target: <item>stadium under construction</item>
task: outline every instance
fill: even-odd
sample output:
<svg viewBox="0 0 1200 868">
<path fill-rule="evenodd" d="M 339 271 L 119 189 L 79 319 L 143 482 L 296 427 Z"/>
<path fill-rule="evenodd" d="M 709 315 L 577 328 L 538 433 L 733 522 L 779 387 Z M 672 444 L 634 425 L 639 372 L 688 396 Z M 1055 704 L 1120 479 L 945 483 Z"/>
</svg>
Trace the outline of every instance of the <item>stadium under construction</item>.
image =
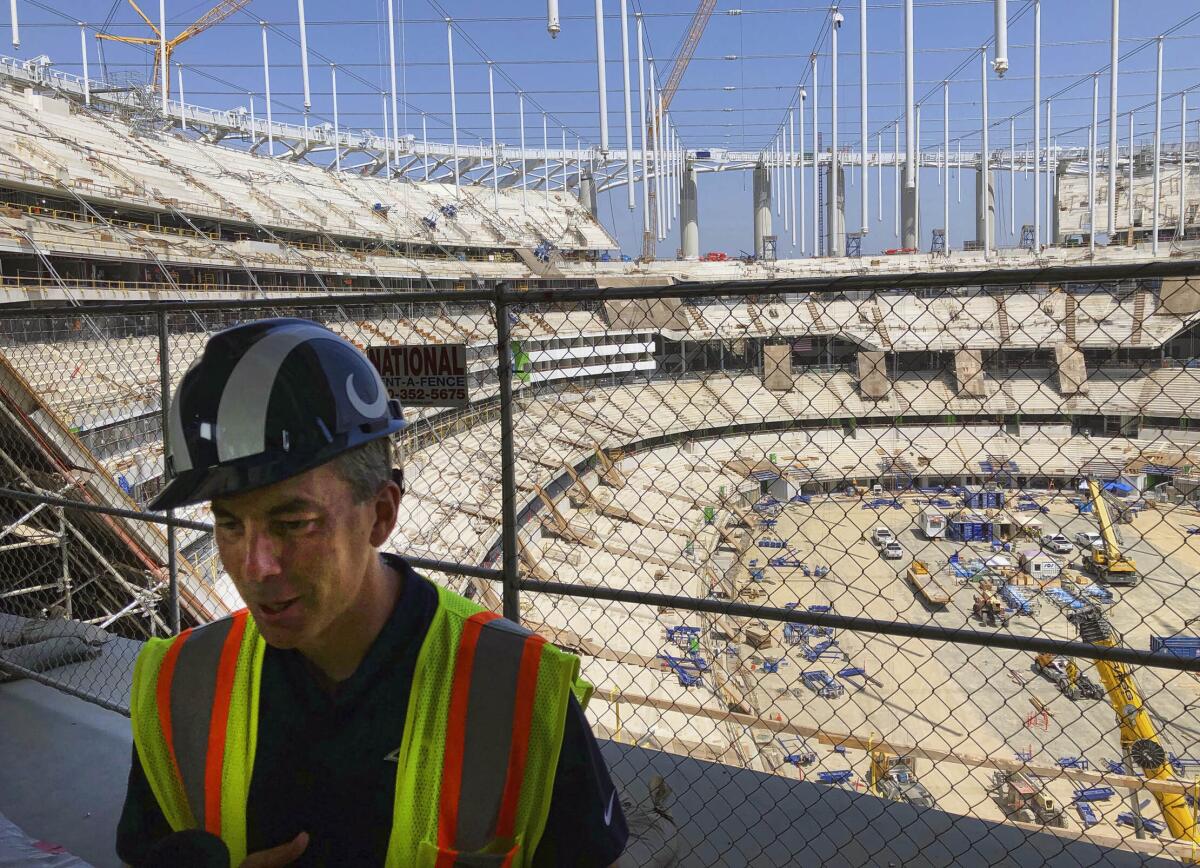
<svg viewBox="0 0 1200 868">
<path fill-rule="evenodd" d="M 1024 146 L 988 147 L 987 80 L 1007 72 L 1008 4 L 995 1 L 995 31 L 967 69 L 982 90 L 980 142 L 967 153 L 946 134 L 922 145 L 914 116 L 896 118 L 892 150 L 868 132 L 866 1 L 821 11 L 820 42 L 778 130 L 753 149 L 684 147 L 668 109 L 715 4 L 692 11 L 671 67 L 652 73 L 640 51 L 650 14 L 596 1 L 601 71 L 606 43 L 625 72 L 625 141 L 608 142 L 607 76 L 600 74 L 601 140 L 591 147 L 525 147 L 479 144 L 398 133 L 393 73 L 391 123 L 372 133 L 338 123 L 300 124 L 192 104 L 168 90 L 167 20 L 151 21 L 157 69 L 141 86 L 89 76 L 64 70 L 44 57 L 0 59 L 0 726 L 0 864 L 119 865 L 111 845 L 130 763 L 129 696 L 134 660 L 144 641 L 221 619 L 245 606 L 217 553 L 208 505 L 148 513 L 165 482 L 169 397 L 215 331 L 269 315 L 312 318 L 391 366 L 433 346 L 461 361 L 462 393 L 422 395 L 396 440 L 407 480 L 399 525 L 387 545 L 433 579 L 577 654 L 595 691 L 586 707 L 630 819 L 629 865 L 1134 865 L 1197 861 L 1200 787 L 1200 297 L 1200 142 L 1188 141 L 1186 101 L 1175 140 L 1117 144 L 1117 75 L 1107 149 L 1094 114 L 1086 146 L 1056 142 L 1040 124 Z M 698 197 L 709 174 L 750 172 L 753 252 L 741 257 L 701 255 Z M 817 61 L 836 65 L 845 16 L 861 39 L 861 133 L 839 147 L 836 85 L 830 140 L 818 138 Z M 598 219 L 604 195 L 641 208 L 640 256 L 621 256 L 617 228 Z M 895 208 L 896 247 L 872 251 L 852 221 L 882 214 L 885 190 Z M 912 0 L 905 1 L 906 112 L 920 112 L 913 95 Z M 973 220 L 952 219 L 951 189 L 965 173 Z M 1032 222 L 1017 228 L 1016 178 L 1032 188 Z M 1040 25 L 1041 2 L 1013 3 L 1014 22 Z M 196 36 L 248 5 L 219 3 Z M 447 17 L 452 111 L 456 24 Z"/>
</svg>

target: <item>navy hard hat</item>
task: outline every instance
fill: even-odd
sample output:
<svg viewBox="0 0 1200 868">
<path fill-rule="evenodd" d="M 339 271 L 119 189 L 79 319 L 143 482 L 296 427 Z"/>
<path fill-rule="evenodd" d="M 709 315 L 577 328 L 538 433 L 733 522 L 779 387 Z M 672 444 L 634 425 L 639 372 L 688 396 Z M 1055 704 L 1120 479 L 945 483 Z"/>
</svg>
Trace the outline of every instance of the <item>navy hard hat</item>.
<svg viewBox="0 0 1200 868">
<path fill-rule="evenodd" d="M 150 509 L 163 510 L 239 493 L 272 484 L 317 467 L 353 448 L 400 431 L 406 425 L 399 401 L 389 399 L 381 376 L 362 351 L 347 340 L 313 321 L 276 317 L 238 325 L 211 336 L 201 356 L 182 377 L 173 399 L 168 419 L 169 451 L 165 458 L 169 485 L 149 504 Z"/>
</svg>

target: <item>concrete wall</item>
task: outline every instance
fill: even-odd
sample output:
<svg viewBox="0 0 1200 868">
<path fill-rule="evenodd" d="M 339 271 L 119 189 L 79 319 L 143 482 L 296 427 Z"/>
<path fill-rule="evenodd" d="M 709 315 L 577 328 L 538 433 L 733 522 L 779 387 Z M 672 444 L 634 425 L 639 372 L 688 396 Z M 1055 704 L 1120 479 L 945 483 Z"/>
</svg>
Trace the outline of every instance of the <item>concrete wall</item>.
<svg viewBox="0 0 1200 868">
<path fill-rule="evenodd" d="M 864 397 L 879 400 L 887 397 L 891 390 L 891 383 L 887 373 L 886 356 L 882 351 L 864 351 L 857 354 L 858 375 L 860 389 Z"/>
<path fill-rule="evenodd" d="M 785 392 L 792 390 L 794 383 L 791 370 L 791 344 L 770 344 L 764 346 L 764 361 L 763 384 L 768 390 Z"/>
</svg>

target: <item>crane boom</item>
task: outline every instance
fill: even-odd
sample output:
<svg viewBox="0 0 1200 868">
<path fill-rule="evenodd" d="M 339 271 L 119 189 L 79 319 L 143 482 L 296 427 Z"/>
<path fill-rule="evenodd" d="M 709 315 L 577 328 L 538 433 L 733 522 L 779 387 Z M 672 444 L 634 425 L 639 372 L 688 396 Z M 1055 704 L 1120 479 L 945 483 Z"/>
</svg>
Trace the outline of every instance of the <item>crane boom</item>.
<svg viewBox="0 0 1200 868">
<path fill-rule="evenodd" d="M 251 0 L 221 0 L 198 19 L 174 37 L 165 41 L 168 69 L 172 52 L 181 44 L 225 20 L 248 5 Z M 155 87 L 164 87 L 169 95 L 171 81 L 157 82 L 160 71 L 161 34 L 158 25 L 153 22 L 138 5 L 136 0 L 126 0 L 135 12 L 150 28 L 155 33 L 153 37 L 124 36 L 98 32 L 97 38 L 129 44 L 150 45 L 155 47 L 154 71 L 155 79 Z"/>
<path fill-rule="evenodd" d="M 1153 725 L 1131 670 L 1125 663 L 1096 659 L 1095 664 L 1117 718 L 1122 746 L 1125 752 L 1141 770 L 1142 775 L 1148 780 L 1166 780 L 1172 776 L 1168 755 Z M 1195 815 L 1182 794 L 1155 791 L 1154 795 L 1171 834 L 1177 838 L 1195 844 L 1200 843 Z M 1119 643 L 1116 633 L 1097 607 L 1091 605 L 1068 616 L 1084 642 L 1103 647 L 1115 647 Z"/>
<path fill-rule="evenodd" d="M 716 5 L 716 0 L 701 0 L 693 16 L 665 84 L 659 94 L 662 111 L 666 111 L 692 58 L 714 10 Z M 649 229 L 643 235 L 642 260 L 653 260 L 655 240 L 657 236 L 657 197 L 654 187 L 650 186 L 648 193 Z M 648 139 L 652 139 L 654 129 L 662 121 L 655 107 L 651 106 L 650 118 L 648 122 Z M 633 179 L 629 178 L 628 183 L 633 184 Z"/>
<path fill-rule="evenodd" d="M 250 0 L 223 0 L 213 7 L 178 35 L 169 41 L 170 49 L 181 43 L 202 33 L 208 29 L 225 20 L 248 4 Z"/>
<path fill-rule="evenodd" d="M 1120 546 L 1109 506 L 1100 483 L 1094 479 L 1088 479 L 1087 485 L 1103 546 L 1102 552 L 1093 547 L 1090 558 L 1085 557 L 1085 561 L 1089 560 L 1093 572 L 1111 582 L 1121 584 L 1134 584 L 1137 580 L 1136 566 L 1132 560 L 1124 556 Z"/>
<path fill-rule="evenodd" d="M 691 20 L 689 27 L 666 82 L 661 91 L 662 107 L 665 112 L 678 87 L 699 43 L 716 4 L 716 0 L 702 0 Z"/>
</svg>

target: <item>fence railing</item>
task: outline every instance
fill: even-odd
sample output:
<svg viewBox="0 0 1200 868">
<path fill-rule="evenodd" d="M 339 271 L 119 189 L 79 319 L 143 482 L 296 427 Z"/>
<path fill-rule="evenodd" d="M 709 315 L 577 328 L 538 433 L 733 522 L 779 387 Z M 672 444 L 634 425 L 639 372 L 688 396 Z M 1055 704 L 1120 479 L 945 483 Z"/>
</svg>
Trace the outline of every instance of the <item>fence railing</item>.
<svg viewBox="0 0 1200 868">
<path fill-rule="evenodd" d="M 1175 796 L 1189 795 L 1198 740 L 1200 516 L 1166 497 L 1138 498 L 1200 464 L 1188 420 L 1200 420 L 1200 372 L 1186 365 L 1131 371 L 1119 351 L 1163 346 L 1193 328 L 1200 314 L 1199 263 L 1164 264 L 596 290 L 476 290 L 248 300 L 0 309 L 0 667 L 127 713 L 128 676 L 141 639 L 224 616 L 242 603 L 210 540 L 206 507 L 153 516 L 140 508 L 161 485 L 167 398 L 212 331 L 252 318 L 301 314 L 360 344 L 493 343 L 499 385 L 462 410 L 440 411 L 397 439 L 409 484 L 396 534 L 387 545 L 432 577 L 579 653 L 597 690 L 588 714 L 602 736 L 778 777 L 827 781 L 996 823 L 1081 824 L 1102 846 L 1124 849 L 1164 822 L 1159 856 L 1196 839 Z M 655 370 L 630 375 L 603 344 L 585 348 L 589 370 L 613 368 L 611 375 L 533 384 L 525 374 L 521 340 L 596 326 L 595 317 L 622 335 L 632 329 L 656 335 Z M 1054 368 L 1005 367 L 1001 355 L 1057 346 Z M 1129 733 L 1161 743 L 1166 761 L 1157 768 L 1138 763 Z M 1076 434 L 1066 420 L 1134 432 L 1139 416 L 1156 420 L 1148 435 Z M 920 761 L 921 797 L 881 752 Z M 905 370 L 894 358 L 916 352 L 947 360 L 945 369 Z M 1102 485 L 1111 525 L 1097 522 L 1087 480 Z M 1061 806 L 1088 805 L 1097 786 L 1113 793 L 1077 818 Z M 659 364 L 669 349 L 686 363 L 677 377 Z M 1123 820 L 1124 793 L 1149 795 Z M 1114 708 L 1108 698 L 1131 688 L 1139 701 Z M 819 342 L 828 364 L 802 366 Z"/>
</svg>

